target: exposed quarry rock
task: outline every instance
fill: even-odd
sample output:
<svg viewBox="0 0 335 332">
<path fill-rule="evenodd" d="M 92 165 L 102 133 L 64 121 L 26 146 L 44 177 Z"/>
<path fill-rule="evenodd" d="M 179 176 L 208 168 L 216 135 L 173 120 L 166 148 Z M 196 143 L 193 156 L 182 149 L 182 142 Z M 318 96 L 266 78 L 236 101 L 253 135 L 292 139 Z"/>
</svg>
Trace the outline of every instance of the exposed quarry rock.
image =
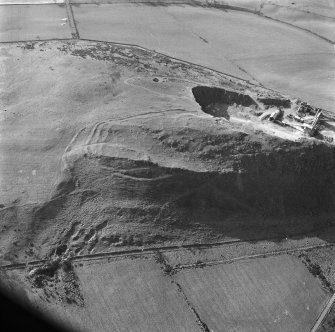
<svg viewBox="0 0 335 332">
<path fill-rule="evenodd" d="M 257 108 L 257 104 L 250 96 L 237 91 L 231 91 L 226 89 L 215 87 L 201 86 L 197 86 L 192 89 L 192 91 L 195 99 L 205 113 L 207 113 L 216 117 L 221 117 L 225 118 L 229 121 L 230 115 L 228 110 L 231 106 L 238 107 L 251 107 Z"/>
<path fill-rule="evenodd" d="M 260 97 L 259 96 L 258 101 L 262 103 L 266 106 L 277 106 L 277 107 L 281 106 L 285 108 L 287 108 L 291 107 L 291 101 L 288 99 L 280 98 L 276 98 Z"/>
</svg>

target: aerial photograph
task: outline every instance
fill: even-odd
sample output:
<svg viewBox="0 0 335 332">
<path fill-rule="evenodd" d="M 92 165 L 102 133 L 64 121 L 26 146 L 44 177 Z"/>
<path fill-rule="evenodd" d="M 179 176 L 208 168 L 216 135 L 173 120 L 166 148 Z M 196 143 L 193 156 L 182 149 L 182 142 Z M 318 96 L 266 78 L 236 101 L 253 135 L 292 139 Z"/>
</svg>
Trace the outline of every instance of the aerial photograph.
<svg viewBox="0 0 335 332">
<path fill-rule="evenodd" d="M 110 332 L 335 332 L 335 0 L 0 0 L 0 332 L 23 331 Z"/>
</svg>

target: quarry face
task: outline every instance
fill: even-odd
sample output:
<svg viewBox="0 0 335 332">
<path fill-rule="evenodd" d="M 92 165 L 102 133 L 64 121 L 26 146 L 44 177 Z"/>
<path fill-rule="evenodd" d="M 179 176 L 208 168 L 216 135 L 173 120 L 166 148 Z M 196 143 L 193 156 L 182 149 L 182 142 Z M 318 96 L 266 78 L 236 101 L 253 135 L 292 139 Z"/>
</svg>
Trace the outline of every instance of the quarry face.
<svg viewBox="0 0 335 332">
<path fill-rule="evenodd" d="M 318 137 L 311 137 L 296 129 L 290 119 L 301 107 L 301 101 L 235 78 L 134 47 L 117 46 L 105 43 L 79 42 L 40 42 L 3 46 L 2 60 L 6 65 L 6 88 L 2 98 L 5 110 L 2 115 L 3 140 L 1 146 L 3 161 L 2 209 L 1 253 L 3 262 L 14 262 L 26 259 L 39 259 L 51 256 L 61 247 L 76 254 L 86 254 L 155 245 L 214 241 L 239 238 L 244 239 L 312 231 L 318 225 L 328 225 L 334 213 L 334 175 L 335 157 L 330 128 L 333 120 L 331 114 L 323 109 L 324 123 Z M 288 118 L 285 125 L 268 120 L 270 114 L 281 111 L 281 120 Z M 33 243 L 35 248 L 27 250 Z"/>
</svg>

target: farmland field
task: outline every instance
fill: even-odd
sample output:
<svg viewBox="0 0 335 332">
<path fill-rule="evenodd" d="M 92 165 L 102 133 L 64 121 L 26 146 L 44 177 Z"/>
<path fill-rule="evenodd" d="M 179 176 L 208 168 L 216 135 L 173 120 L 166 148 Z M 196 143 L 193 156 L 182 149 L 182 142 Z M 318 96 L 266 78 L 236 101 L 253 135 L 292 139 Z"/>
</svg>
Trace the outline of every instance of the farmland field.
<svg viewBox="0 0 335 332">
<path fill-rule="evenodd" d="M 309 274 L 307 268 L 295 258 L 287 255 L 257 259 L 224 265 L 220 265 L 198 269 L 183 270 L 174 277 L 182 287 L 186 295 L 200 316 L 212 331 L 220 331 L 224 326 L 226 331 L 300 331 L 304 332 L 309 330 L 315 322 L 330 296 L 326 291 L 322 289 L 320 283 Z"/>
<path fill-rule="evenodd" d="M 84 321 L 84 326 L 92 326 L 94 331 L 197 331 L 199 330 L 195 318 L 178 292 L 176 288 L 163 273 L 158 264 L 151 260 L 125 260 L 111 263 L 85 263 L 82 267 L 78 267 L 77 270 L 86 303 Z"/>
<path fill-rule="evenodd" d="M 57 288 L 57 283 L 51 288 L 51 292 L 46 289 L 35 288 L 27 282 L 26 273 L 22 270 L 16 270 L 8 271 L 6 277 L 1 275 L 2 280 L 19 294 L 14 294 L 29 302 L 36 308 L 65 327 L 81 331 L 101 332 L 106 331 L 139 331 L 154 332 L 158 331 L 171 332 L 179 331 L 190 332 L 201 331 L 197 323 L 196 317 L 185 301 L 175 285 L 171 282 L 169 277 L 164 275 L 160 266 L 153 259 L 125 259 L 115 261 L 99 260 L 95 262 L 85 262 L 78 264 L 75 269 L 83 301 L 81 306 L 77 303 L 61 300 L 50 293 L 55 294 L 55 289 L 62 293 L 62 286 Z"/>
<path fill-rule="evenodd" d="M 165 7 L 163 6 L 153 7 L 146 5 L 115 4 L 113 5 L 87 5 L 73 6 L 73 10 L 77 21 L 77 26 L 82 38 L 94 39 L 108 41 L 137 44 L 159 52 L 199 64 L 220 70 L 226 73 L 247 79 L 251 79 L 250 75 L 243 72 L 234 64 L 229 61 L 221 52 L 217 52 L 208 47 L 207 43 L 201 36 L 196 34 L 185 26 L 176 21 L 174 17 L 166 11 L 171 10 L 173 6 Z M 175 7 L 184 12 L 184 7 L 180 6 Z"/>
<path fill-rule="evenodd" d="M 87 263 L 76 269 L 78 274 L 83 292 L 84 299 L 86 299 L 85 316 L 81 318 L 85 321 L 84 326 L 94 326 L 94 331 L 197 331 L 198 327 L 191 312 L 176 289 L 164 275 L 158 264 L 150 260 L 126 260 L 110 263 Z"/>
<path fill-rule="evenodd" d="M 266 5 L 261 12 L 265 15 L 278 20 L 292 24 L 301 28 L 306 29 L 323 37 L 334 42 L 335 40 L 335 25 L 334 12 L 330 12 L 320 14 L 311 12 L 307 10 L 294 9 L 286 7 L 281 7 L 274 5 Z"/>
<path fill-rule="evenodd" d="M 65 7 L 54 4 L 46 5 L 11 5 L 13 6 L 7 5 L 0 6 L 0 42 L 4 42 L 45 39 L 60 39 L 71 38 L 70 29 L 67 22 L 67 15 Z"/>
<path fill-rule="evenodd" d="M 320 281 L 309 273 L 307 269 L 297 258 L 287 255 L 281 255 L 199 268 L 183 269 L 170 276 L 164 274 L 159 264 L 147 255 L 140 258 L 112 259 L 103 258 L 95 261 L 83 261 L 74 263 L 74 270 L 77 276 L 82 304 L 62 299 L 62 287 L 59 271 L 54 284 L 50 280 L 45 288 L 36 288 L 26 280 L 27 272 L 20 270 L 12 270 L 0 276 L 14 293 L 24 299 L 62 325 L 80 331 L 172 331 L 200 331 L 199 320 L 208 327 L 210 331 L 253 331 L 266 331 L 305 332 L 311 329 L 330 298 L 330 293 L 322 288 Z M 331 324 L 329 316 L 326 323 Z"/>
<path fill-rule="evenodd" d="M 334 94 L 335 78 L 331 73 L 335 69 L 334 50 L 333 46 L 317 37 L 299 29 L 273 21 L 248 13 L 233 11 L 226 12 L 212 8 L 193 7 L 185 5 L 155 6 L 127 4 L 114 4 L 112 5 L 85 5 L 73 6 L 74 13 L 80 36 L 84 38 L 125 43 L 134 43 L 163 53 L 172 56 L 203 65 L 223 72 L 250 80 L 254 79 L 273 88 L 307 100 L 320 107 L 329 108 L 333 105 L 335 98 Z"/>
<path fill-rule="evenodd" d="M 271 57 L 249 58 L 240 59 L 238 62 L 248 71 L 252 71 L 257 79 L 268 86 L 276 89 L 285 93 L 289 93 L 295 97 L 302 98 L 327 109 L 334 112 L 333 107 L 335 99 L 334 89 L 335 87 L 335 82 L 333 73 L 335 72 L 335 61 L 328 62 L 330 54 L 301 54 L 299 55 L 292 55 L 282 56 L 272 55 Z"/>
</svg>

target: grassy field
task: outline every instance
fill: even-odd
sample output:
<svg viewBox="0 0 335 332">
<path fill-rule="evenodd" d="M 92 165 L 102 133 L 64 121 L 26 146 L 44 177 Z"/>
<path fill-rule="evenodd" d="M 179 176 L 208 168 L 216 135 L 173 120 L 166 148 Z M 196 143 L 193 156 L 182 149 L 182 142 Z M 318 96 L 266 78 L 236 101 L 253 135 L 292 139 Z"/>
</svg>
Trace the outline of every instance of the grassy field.
<svg viewBox="0 0 335 332">
<path fill-rule="evenodd" d="M 293 96 L 301 98 L 314 104 L 334 112 L 334 106 L 335 96 L 333 92 L 335 87 L 335 76 L 331 74 L 335 69 L 335 62 L 334 56 L 329 53 L 314 55 L 316 54 L 282 55 L 273 55 L 269 57 L 249 58 L 239 59 L 238 61 L 247 71 L 251 71 L 259 81 L 263 82 L 266 86 L 274 88 L 285 93 L 289 93 Z"/>
<path fill-rule="evenodd" d="M 114 48 L 110 54 L 110 61 L 84 59 L 80 56 L 81 48 L 91 44 L 95 50 L 95 43 L 75 42 L 79 47 L 75 54 L 66 54 L 60 51 L 64 44 L 53 42 L 41 47 L 30 45 L 13 46 L 7 45 L 1 46 L 0 66 L 6 70 L 0 70 L 0 78 L 4 83 L 0 96 L 1 141 L 0 148 L 0 203 L 9 204 L 19 196 L 22 200 L 35 201 L 43 200 L 49 195 L 59 168 L 59 161 L 65 149 L 77 131 L 85 125 L 109 119 L 178 107 L 196 111 L 197 103 L 189 99 L 157 94 L 144 89 L 139 84 L 133 87 L 122 82 L 142 66 L 146 65 L 146 71 L 160 75 L 186 76 L 178 67 L 166 66 L 165 61 L 157 59 L 157 63 L 152 61 L 152 54 L 148 53 L 146 62 L 134 57 L 119 53 Z M 179 85 L 179 93 L 183 93 L 185 88 Z M 96 54 L 101 46 L 97 46 Z"/>
<path fill-rule="evenodd" d="M 0 6 L 0 42 L 21 41 L 27 40 L 72 38 L 71 37 L 70 29 L 67 22 L 67 16 L 65 6 L 51 4 L 49 5 L 36 5 L 32 6 L 28 5 L 8 5 Z"/>
<path fill-rule="evenodd" d="M 234 11 L 225 11 L 213 8 L 206 8 L 187 6 L 158 6 L 122 4 L 112 5 L 86 5 L 74 6 L 74 13 L 81 38 L 95 39 L 136 44 L 176 57 L 210 67 L 223 72 L 250 80 L 254 79 L 273 88 L 307 100 L 321 107 L 329 108 L 333 105 L 335 98 L 333 91 L 335 85 L 334 76 L 329 74 L 335 66 L 332 45 L 302 30 L 249 13 Z"/>
<path fill-rule="evenodd" d="M 239 77 L 262 84 L 305 100 L 320 107 L 331 109 L 335 99 L 334 93 L 335 79 L 331 74 L 335 69 L 334 50 L 332 45 L 305 31 L 249 13 L 215 8 L 203 8 L 198 6 L 178 5 L 169 4 L 165 6 L 134 3 L 107 1 L 113 4 L 94 4 L 94 1 L 83 1 L 89 4 L 73 4 L 73 10 L 81 38 L 136 44 L 185 60 L 196 63 Z M 17 5 L 13 6 L 0 6 L 0 41 L 7 41 L 60 38 L 71 38 L 70 29 L 68 25 L 65 7 L 53 4 L 40 6 Z M 293 5 L 284 3 L 272 5 L 267 4 L 262 7 L 261 13 L 272 18 L 295 25 L 329 39 L 334 40 L 334 14 L 332 10 L 326 18 L 325 5 L 317 9 L 306 0 L 303 5 Z M 259 1 L 246 1 L 242 0 L 233 4 L 256 12 L 260 7 Z"/>
<path fill-rule="evenodd" d="M 305 332 L 311 329 L 330 297 L 330 293 L 323 289 L 319 280 L 313 277 L 299 260 L 293 256 L 283 255 L 242 261 L 236 263 L 181 270 L 170 276 L 165 275 L 157 259 L 145 256 L 141 258 L 109 259 L 105 258 L 94 261 L 84 261 L 74 263 L 75 278 L 70 287 L 61 271 L 47 281 L 41 289 L 27 280 L 27 270 L 11 270 L 1 274 L 1 284 L 11 291 L 12 295 L 39 310 L 63 326 L 82 331 L 162 331 L 167 332 L 171 331 L 200 332 L 199 319 L 212 331 L 246 332 L 265 331 Z M 331 331 L 333 310 L 323 325 L 320 331 Z M 75 298 L 70 294 L 76 286 Z"/>
<path fill-rule="evenodd" d="M 327 248 L 317 248 L 294 253 L 308 268 L 312 274 L 320 280 L 326 288 L 327 287 L 333 290 L 335 289 L 335 269 L 334 265 L 335 251 L 335 247 L 331 247 Z M 316 331 L 319 332 L 333 332 L 335 325 L 335 307 L 334 302 L 330 309 L 324 318 L 320 325 Z"/>
<path fill-rule="evenodd" d="M 334 42 L 335 40 L 335 20 L 333 11 L 325 13 L 320 13 L 311 12 L 309 7 L 305 8 L 280 7 L 275 5 L 270 5 L 270 4 L 263 7 L 262 14 L 264 15 L 280 21 L 295 25 L 296 26 L 308 30 Z"/>
<path fill-rule="evenodd" d="M 250 260 L 231 264 L 187 270 L 183 270 L 174 276 L 183 289 L 186 295 L 200 316 L 212 331 L 220 331 L 223 327 L 227 331 L 299 331 L 304 332 L 309 330 L 315 322 L 330 296 L 331 295 L 321 288 L 321 284 L 309 274 L 307 268 L 294 257 L 285 255 L 281 256 Z"/>
<path fill-rule="evenodd" d="M 18 298 L 24 299 L 63 326 L 81 331 L 90 331 L 94 332 L 113 331 L 123 332 L 132 331 L 155 332 L 159 331 L 170 332 L 178 331 L 191 332 L 201 331 L 197 323 L 196 317 L 185 301 L 177 288 L 163 272 L 160 266 L 153 259 L 127 259 L 110 262 L 103 260 L 95 262 L 86 262 L 77 264 L 75 271 L 79 279 L 79 287 L 83 301 L 81 305 L 62 300 L 59 296 L 63 288 L 56 284 L 52 287 L 48 286 L 38 289 L 31 286 L 25 278 L 23 271 L 9 271 L 2 279 L 9 289 L 14 287 Z M 20 285 L 25 287 L 20 291 Z"/>
<path fill-rule="evenodd" d="M 179 58 L 222 71 L 226 73 L 250 80 L 251 76 L 242 71 L 234 64 L 228 60 L 222 50 L 214 50 L 202 36 L 202 34 L 197 34 L 169 13 L 173 8 L 180 11 L 182 15 L 190 11 L 192 16 L 193 11 L 201 11 L 206 9 L 180 6 L 151 6 L 144 4 L 140 5 L 120 4 L 113 5 L 80 5 L 79 7 L 73 6 L 74 14 L 78 24 L 78 28 L 82 38 L 94 39 L 126 43 L 131 43 L 146 47 L 163 53 L 171 56 Z"/>
<path fill-rule="evenodd" d="M 197 325 L 194 317 L 176 288 L 163 273 L 158 264 L 150 260 L 127 260 L 111 263 L 100 264 L 88 263 L 76 269 L 83 291 L 83 295 L 87 302 L 85 318 L 94 322 L 95 331 L 175 331 L 196 331 L 200 330 Z"/>
<path fill-rule="evenodd" d="M 335 38 L 334 28 L 335 26 L 335 2 L 329 1 L 301 0 L 296 2 L 283 0 L 261 1 L 263 0 L 230 0 L 226 1 L 220 0 L 213 1 L 209 0 L 199 0 L 198 2 L 214 7 L 223 9 L 232 8 L 259 14 L 278 21 L 289 24 L 316 34 L 321 37 L 334 42 Z"/>
</svg>

